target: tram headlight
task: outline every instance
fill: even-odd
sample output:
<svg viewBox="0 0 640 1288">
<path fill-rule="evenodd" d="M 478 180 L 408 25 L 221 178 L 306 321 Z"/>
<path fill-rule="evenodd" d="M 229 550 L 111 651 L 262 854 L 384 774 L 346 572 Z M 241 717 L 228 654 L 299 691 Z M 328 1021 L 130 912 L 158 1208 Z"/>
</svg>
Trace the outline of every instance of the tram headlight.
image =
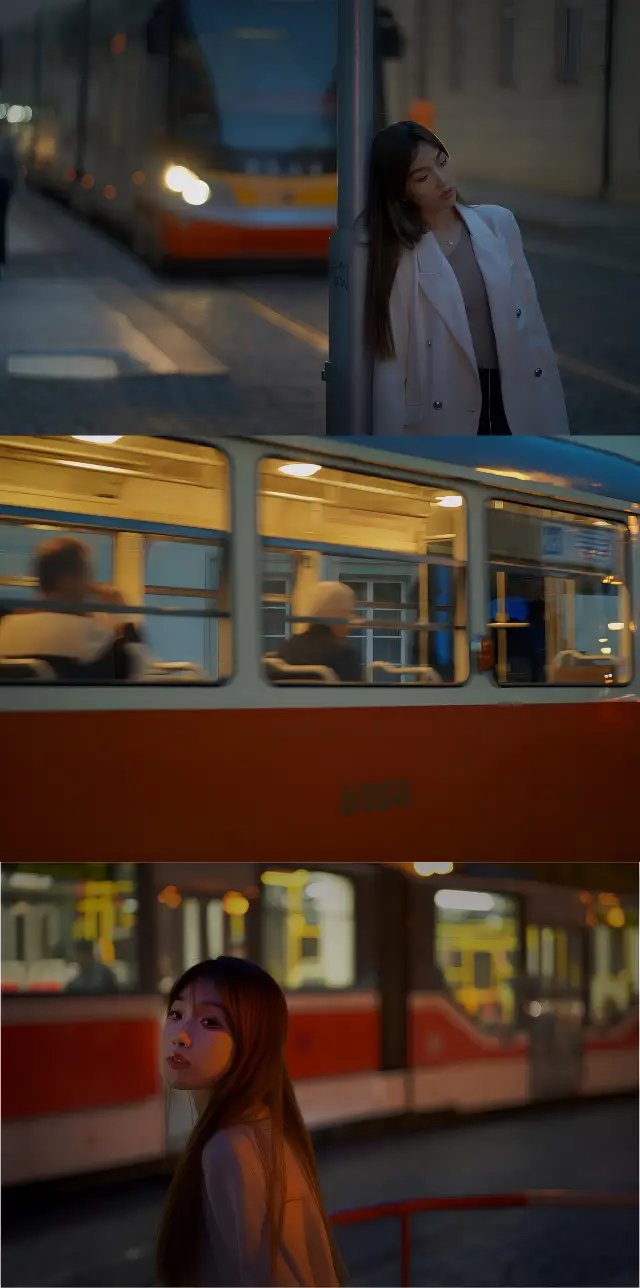
<svg viewBox="0 0 640 1288">
<path fill-rule="evenodd" d="M 191 176 L 191 172 L 182 166 L 170 165 L 164 173 L 164 184 L 169 190 L 178 194 L 183 192 L 184 186 Z"/>
<path fill-rule="evenodd" d="M 189 204 L 195 206 L 199 206 L 205 204 L 209 198 L 211 193 L 209 185 L 204 181 L 194 176 L 189 179 L 182 191 L 183 200 Z"/>
<path fill-rule="evenodd" d="M 186 167 L 172 164 L 168 166 L 164 173 L 163 180 L 166 188 L 177 195 L 181 195 L 186 203 L 195 206 L 204 205 L 211 195 L 211 189 L 207 183 Z"/>
</svg>

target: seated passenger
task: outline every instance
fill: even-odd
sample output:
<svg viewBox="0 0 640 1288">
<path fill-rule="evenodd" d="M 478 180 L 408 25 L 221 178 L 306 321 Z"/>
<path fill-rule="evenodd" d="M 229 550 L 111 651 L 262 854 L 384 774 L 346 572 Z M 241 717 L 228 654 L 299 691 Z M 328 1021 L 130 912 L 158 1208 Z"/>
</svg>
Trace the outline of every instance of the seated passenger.
<svg viewBox="0 0 640 1288">
<path fill-rule="evenodd" d="M 323 666 L 331 669 L 342 682 L 357 682 L 362 679 L 360 658 L 356 650 L 347 642 L 346 637 L 351 627 L 360 623 L 354 618 L 355 596 L 350 587 L 340 582 L 322 582 L 315 587 L 309 609 L 309 616 L 315 618 L 341 619 L 330 623 L 312 622 L 303 632 L 295 634 L 281 646 L 277 655 L 283 661 L 294 666 Z"/>
<path fill-rule="evenodd" d="M 116 615 L 88 613 L 83 605 L 88 601 L 97 601 L 111 605 L 123 604 L 119 591 L 93 585 L 90 553 L 81 541 L 65 537 L 40 546 L 35 559 L 34 572 L 38 582 L 42 602 L 61 606 L 47 610 L 38 606 L 16 609 L 0 621 L 0 657 L 7 659 L 22 657 L 37 658 L 49 664 L 59 680 L 126 680 L 141 677 L 150 657 L 136 627 Z"/>
<path fill-rule="evenodd" d="M 112 970 L 101 961 L 96 958 L 93 941 L 81 940 L 75 944 L 75 955 L 78 971 L 65 986 L 63 991 L 67 993 L 115 993 L 119 991 L 116 977 Z"/>
</svg>

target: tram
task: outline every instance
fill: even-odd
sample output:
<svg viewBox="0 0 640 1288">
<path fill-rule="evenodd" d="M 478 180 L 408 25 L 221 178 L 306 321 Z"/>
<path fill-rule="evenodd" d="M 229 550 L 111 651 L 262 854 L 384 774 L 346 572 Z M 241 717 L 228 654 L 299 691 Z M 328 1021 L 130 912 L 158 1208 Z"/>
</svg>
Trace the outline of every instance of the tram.
<svg viewBox="0 0 640 1288">
<path fill-rule="evenodd" d="M 76 536 L 92 555 L 96 583 L 120 589 L 123 609 L 144 631 L 151 660 L 142 678 L 127 682 L 56 681 L 41 658 L 0 656 L 0 742 L 3 747 L 3 854 L 11 861 L 86 862 L 147 862 L 258 857 L 264 863 L 387 861 L 503 862 L 632 861 L 637 858 L 637 784 L 640 779 L 639 635 L 640 571 L 640 468 L 612 454 L 544 440 L 424 440 L 424 444 L 264 438 L 196 442 L 121 436 L 108 443 L 65 437 L 0 437 L 0 613 L 42 609 L 33 574 L 33 554 L 51 537 Z M 286 638 L 310 624 L 309 600 L 321 580 L 346 581 L 356 596 L 358 621 L 349 640 L 360 661 L 360 682 L 340 685 L 326 668 L 282 669 L 276 660 Z"/>
<path fill-rule="evenodd" d="M 65 5 L 43 10 L 28 26 L 16 26 L 3 37 L 5 92 L 15 103 L 27 104 L 32 119 L 25 136 L 28 183 L 67 200 L 80 216 L 104 220 L 128 235 L 137 251 L 158 268 L 172 260 L 325 260 L 335 221 L 337 183 L 336 102 L 336 0 L 87 0 L 71 0 Z M 378 7 L 375 48 L 376 115 L 378 127 L 384 123 L 384 87 L 386 62 L 401 55 L 401 36 L 389 10 Z"/>
<path fill-rule="evenodd" d="M 316 1132 L 367 1123 L 367 1129 L 427 1121 L 431 1113 L 460 1115 L 635 1090 L 638 1082 L 638 865 L 498 866 L 430 864 L 308 864 L 301 845 L 302 866 L 238 862 L 130 864 L 2 864 L 3 1184 L 10 1185 L 128 1167 L 160 1166 L 183 1145 L 192 1124 L 188 1095 L 174 1092 L 166 1103 L 161 1072 L 160 1031 L 170 983 L 192 962 L 224 952 L 251 957 L 269 969 L 285 990 L 289 1011 L 288 1062 L 306 1122 Z M 78 973 L 77 941 L 90 942 L 111 982 Z M 101 820 L 85 838 L 89 852 Z"/>
</svg>

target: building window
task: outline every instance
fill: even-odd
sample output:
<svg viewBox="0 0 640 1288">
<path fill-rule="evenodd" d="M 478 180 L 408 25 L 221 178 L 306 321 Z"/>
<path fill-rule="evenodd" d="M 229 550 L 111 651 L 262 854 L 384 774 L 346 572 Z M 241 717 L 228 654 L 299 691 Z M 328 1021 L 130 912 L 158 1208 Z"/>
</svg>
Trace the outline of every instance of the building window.
<svg viewBox="0 0 640 1288">
<path fill-rule="evenodd" d="M 513 88 L 515 84 L 515 32 L 516 0 L 499 0 L 499 45 L 498 78 L 499 85 L 506 88 Z"/>
<path fill-rule="evenodd" d="M 518 905 L 515 899 L 492 893 L 458 889 L 441 889 L 435 893 L 435 942 L 436 964 L 454 1001 L 467 1012 L 484 1031 L 494 1032 L 516 1024 L 516 994 L 515 987 L 518 971 L 519 947 Z"/>
<path fill-rule="evenodd" d="M 582 51 L 583 5 L 575 0 L 557 0 L 556 7 L 556 75 L 559 82 L 579 84 L 581 73 Z"/>
<path fill-rule="evenodd" d="M 265 871 L 262 876 L 263 956 L 265 966 L 284 989 L 342 989 L 353 987 L 356 979 L 355 900 L 353 884 L 348 878 L 334 873 L 297 871 Z"/>
<path fill-rule="evenodd" d="M 489 501 L 489 543 L 491 599 L 488 627 L 495 643 L 495 675 L 499 684 L 626 684 L 632 676 L 631 605 L 627 582 L 627 529 L 624 523 L 532 507 L 509 502 Z"/>
<path fill-rule="evenodd" d="M 290 621 L 293 590 L 295 582 L 295 558 L 289 554 L 276 551 L 265 551 L 263 555 L 262 584 L 262 653 L 266 656 L 276 652 L 281 644 L 289 638 L 291 631 Z"/>
<path fill-rule="evenodd" d="M 4 994 L 31 993 L 115 994 L 136 989 L 139 983 L 138 941 L 138 896 L 134 864 L 78 865 L 3 864 L 1 880 L 2 900 L 2 990 Z"/>
<path fill-rule="evenodd" d="M 81 540 L 91 560 L 93 574 L 98 587 L 111 583 L 113 579 L 114 555 L 114 535 L 77 528 L 72 529 L 54 524 L 37 522 L 27 523 L 9 519 L 0 522 L 0 614 L 4 611 L 10 611 L 16 601 L 34 601 L 38 591 L 34 570 L 34 562 L 41 548 L 55 541 L 70 539 Z"/>
<path fill-rule="evenodd" d="M 339 573 L 339 579 L 352 588 L 356 598 L 358 616 L 365 621 L 376 621 L 380 628 L 376 630 L 354 630 L 349 637 L 358 648 L 365 673 L 373 682 L 411 682 L 412 676 L 400 670 L 420 661 L 417 652 L 418 642 L 413 631 L 401 628 L 417 619 L 417 579 L 409 573 L 399 577 L 356 579 L 352 573 Z M 393 670 L 387 671 L 375 666 L 376 662 L 389 665 Z"/>
<path fill-rule="evenodd" d="M 164 663 L 185 664 L 194 668 L 194 674 L 200 678 L 217 680 L 221 679 L 220 628 L 226 597 L 225 547 L 214 542 L 151 538 L 146 541 L 145 606 L 155 612 L 147 613 L 146 632 L 149 646 L 155 658 Z"/>
<path fill-rule="evenodd" d="M 466 77 L 467 35 L 467 0 L 451 0 L 450 17 L 450 43 L 449 82 L 451 91 L 456 92 L 463 90 Z"/>
</svg>

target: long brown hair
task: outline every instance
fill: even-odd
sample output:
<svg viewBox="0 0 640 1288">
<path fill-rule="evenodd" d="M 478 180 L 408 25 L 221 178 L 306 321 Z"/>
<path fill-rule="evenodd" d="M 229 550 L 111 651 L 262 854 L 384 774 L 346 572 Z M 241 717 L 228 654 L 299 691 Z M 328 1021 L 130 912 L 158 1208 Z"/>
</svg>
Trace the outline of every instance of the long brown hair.
<svg viewBox="0 0 640 1288">
<path fill-rule="evenodd" d="M 275 1275 L 277 1257 L 282 1239 L 286 1193 L 285 1142 L 291 1147 L 315 1200 L 331 1246 L 338 1279 L 344 1275 L 344 1268 L 334 1245 L 321 1197 L 313 1146 L 301 1115 L 285 1062 L 288 1014 L 285 996 L 273 977 L 252 961 L 222 956 L 193 965 L 173 985 L 168 1000 L 167 1015 L 183 992 L 202 979 L 213 982 L 227 1011 L 235 1049 L 229 1068 L 213 1086 L 209 1103 L 194 1127 L 168 1189 L 158 1237 L 157 1270 L 162 1288 L 189 1288 L 197 1279 L 197 1255 L 204 1217 L 202 1202 L 202 1156 L 205 1145 L 217 1131 L 240 1122 L 259 1102 L 269 1110 L 271 1130 L 267 1146 L 258 1130 L 256 1136 L 265 1176 L 271 1274 Z"/>
<path fill-rule="evenodd" d="M 403 248 L 414 248 L 427 230 L 418 206 L 406 197 L 406 185 L 410 169 L 421 143 L 426 143 L 450 157 L 446 147 L 433 132 L 413 121 L 401 121 L 388 126 L 374 137 L 371 154 L 365 220 L 369 241 L 366 311 L 366 332 L 369 347 L 375 358 L 383 360 L 395 358 L 395 351 L 390 319 L 389 299 Z M 456 197 L 459 203 L 466 204 L 458 191 Z"/>
</svg>

